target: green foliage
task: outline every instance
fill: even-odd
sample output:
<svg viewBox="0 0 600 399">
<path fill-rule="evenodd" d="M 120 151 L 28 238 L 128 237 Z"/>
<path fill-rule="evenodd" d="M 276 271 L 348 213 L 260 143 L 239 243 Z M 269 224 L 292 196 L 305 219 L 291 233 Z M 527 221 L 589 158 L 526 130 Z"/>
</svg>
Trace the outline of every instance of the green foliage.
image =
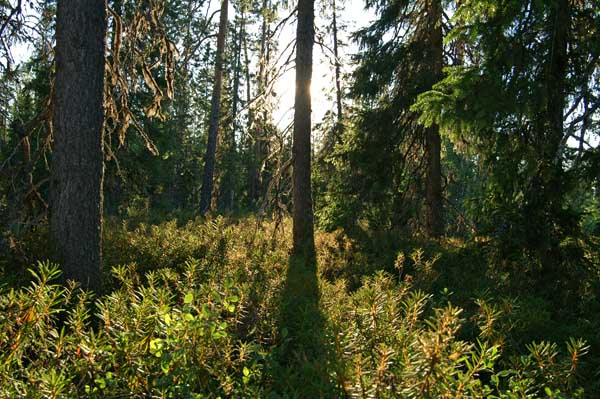
<svg viewBox="0 0 600 399">
<path fill-rule="evenodd" d="M 473 204 L 465 209 L 481 233 L 496 235 L 509 253 L 525 247 L 538 255 L 545 268 L 557 254 L 556 248 L 566 236 L 578 236 L 581 232 L 578 225 L 583 209 L 578 209 L 566 196 L 583 198 L 597 185 L 582 159 L 593 159 L 594 148 L 581 143 L 578 151 L 573 148 L 580 136 L 595 135 L 589 121 L 594 120 L 597 110 L 588 106 L 598 101 L 587 96 L 587 92 L 597 92 L 598 82 L 593 76 L 600 53 L 595 37 L 600 13 L 588 2 L 534 1 L 501 1 L 478 0 L 460 3 L 452 18 L 453 25 L 446 38 L 446 43 L 469 49 L 469 54 L 462 64 L 445 68 L 446 77 L 429 91 L 419 94 L 412 110 L 420 113 L 420 122 L 427 125 L 438 124 L 453 143 L 462 143 L 463 154 L 468 161 L 477 164 L 481 175 L 481 191 L 468 199 Z M 562 25 L 569 32 L 561 39 L 557 35 Z M 557 42 L 564 39 L 562 51 Z M 567 8 L 561 12 L 558 7 L 566 4 Z"/>
<path fill-rule="evenodd" d="M 459 340 L 457 335 L 464 321 L 461 317 L 462 310 L 449 304 L 444 308 L 433 309 L 431 316 L 424 316 L 431 297 L 420 291 L 414 291 L 406 284 L 397 286 L 389 276 L 380 274 L 366 280 L 364 285 L 341 306 L 335 306 L 332 314 L 337 338 L 335 344 L 340 358 L 348 360 L 339 378 L 343 381 L 346 392 L 353 397 L 375 397 L 379 398 L 412 397 L 494 397 L 501 398 L 524 397 L 528 395 L 541 395 L 545 388 L 561 373 L 570 373 L 572 364 L 561 364 L 551 371 L 545 369 L 554 363 L 556 353 L 548 354 L 549 348 L 556 352 L 556 346 L 544 343 L 529 347 L 530 353 L 514 360 L 511 369 L 501 370 L 498 366 L 502 348 L 482 340 L 472 343 Z M 586 351 L 585 344 L 571 342 L 575 359 Z"/>
<path fill-rule="evenodd" d="M 565 350 L 546 340 L 555 312 L 552 304 L 533 296 L 511 299 L 491 272 L 480 269 L 486 278 L 462 279 L 462 275 L 483 266 L 474 262 L 480 254 L 457 240 L 419 249 L 419 243 L 399 242 L 381 235 L 372 247 L 341 232 L 317 234 L 317 269 L 304 261 L 288 259 L 290 236 L 289 220 L 280 225 L 248 219 L 234 221 L 219 218 L 179 225 L 174 222 L 129 230 L 126 225 L 107 225 L 105 240 L 107 281 L 111 291 L 96 298 L 73 285 L 57 285 L 58 267 L 41 262 L 32 271 L 32 281 L 21 288 L 4 287 L 0 293 L 0 397 L 112 397 L 121 395 L 169 397 L 378 397 L 487 397 L 506 398 L 543 397 L 583 397 L 582 386 L 589 386 L 590 369 L 585 360 L 589 347 L 583 340 L 569 339 Z M 585 331 L 582 323 L 577 328 L 551 335 L 560 341 Z M 108 267 L 121 258 L 126 265 Z M 594 337 L 593 328 L 584 335 Z"/>
<path fill-rule="evenodd" d="M 230 396 L 255 396 L 259 387 L 250 383 L 260 378 L 261 370 L 259 366 L 262 350 L 259 344 L 247 343 L 235 338 L 236 328 L 243 316 L 243 297 L 229 278 L 218 287 L 198 285 L 198 263 L 191 260 L 185 265 L 185 274 L 181 275 L 166 269 L 147 274 L 147 284 L 138 285 L 133 270 L 125 267 L 114 268 L 113 275 L 120 283 L 120 288 L 92 303 L 89 295 L 72 286 L 65 289 L 51 281 L 58 273 L 56 266 L 41 263 L 33 273 L 34 279 L 30 287 L 3 293 L 1 305 L 3 310 L 2 323 L 2 396 L 53 397 L 69 397 L 76 394 L 97 398 L 125 394 L 137 396 L 183 397 Z"/>
</svg>

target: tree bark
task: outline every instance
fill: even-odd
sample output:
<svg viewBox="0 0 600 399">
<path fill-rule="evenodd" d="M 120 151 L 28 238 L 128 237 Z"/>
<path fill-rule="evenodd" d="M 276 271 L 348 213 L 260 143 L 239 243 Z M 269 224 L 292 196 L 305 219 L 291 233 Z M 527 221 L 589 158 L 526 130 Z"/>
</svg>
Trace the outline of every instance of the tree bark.
<svg viewBox="0 0 600 399">
<path fill-rule="evenodd" d="M 336 139 L 338 143 L 341 143 L 341 137 L 343 109 L 341 85 L 341 67 L 339 58 L 338 39 L 337 13 L 335 0 L 332 0 L 332 13 L 333 47 L 335 62 L 335 74 L 336 94 L 337 116 Z"/>
<path fill-rule="evenodd" d="M 209 119 L 209 124 L 207 145 L 205 157 L 205 165 L 201 191 L 200 208 L 200 214 L 203 215 L 210 209 L 212 200 L 213 183 L 215 163 L 217 139 L 220 119 L 220 109 L 222 85 L 223 65 L 224 53 L 227 30 L 227 24 L 228 0 L 223 0 L 221 4 L 219 28 L 217 40 L 217 48 L 215 64 L 214 82 L 211 103 L 211 111 Z"/>
<path fill-rule="evenodd" d="M 434 237 L 440 237 L 444 232 L 444 224 L 441 169 L 441 140 L 439 132 L 439 126 L 433 125 L 426 129 L 427 184 L 426 192 L 427 212 L 426 230 L 429 236 Z M 430 79 L 427 90 L 432 88 L 430 87 L 442 78 L 443 56 L 442 8 L 441 0 L 433 0 L 429 3 L 428 18 L 428 30 L 429 34 L 428 43 L 430 55 Z"/>
<path fill-rule="evenodd" d="M 266 108 L 267 100 L 266 92 L 268 83 L 268 75 L 267 71 L 269 60 L 269 52 L 270 48 L 269 37 L 269 28 L 268 11 L 271 3 L 267 0 L 262 0 L 262 18 L 259 61 L 259 67 L 257 83 L 258 91 L 258 95 L 262 96 L 262 101 L 259 103 L 257 108 L 263 107 L 262 113 L 258 113 L 255 122 L 253 134 L 252 162 L 249 171 L 249 196 L 252 204 L 257 204 L 263 194 L 262 165 L 265 155 L 266 140 L 265 136 L 268 117 L 268 113 Z"/>
<path fill-rule="evenodd" d="M 540 163 L 540 168 L 532 186 L 530 203 L 536 208 L 531 213 L 536 212 L 539 218 L 534 228 L 534 237 L 541 245 L 541 256 L 543 268 L 543 274 L 540 278 L 540 284 L 545 284 L 549 281 L 558 281 L 560 273 L 558 269 L 560 261 L 559 239 L 552 233 L 553 227 L 553 222 L 559 218 L 562 211 L 565 194 L 565 180 L 560 149 L 564 134 L 564 109 L 567 102 L 565 87 L 568 59 L 568 44 L 570 24 L 570 11 L 569 0 L 558 0 L 552 6 L 549 16 L 550 57 L 546 69 L 546 95 L 547 100 L 545 113 L 540 114 L 542 119 L 539 123 L 543 128 L 539 135 L 542 139 L 540 143 L 543 157 Z"/>
<path fill-rule="evenodd" d="M 101 291 L 102 190 L 104 166 L 103 161 L 103 98 L 105 58 L 106 10 L 104 1 L 59 0 L 57 4 L 56 43 L 56 70 L 53 119 L 54 139 L 51 194 L 50 241 L 53 248 L 54 259 L 62 265 L 64 278 L 79 281 L 84 288 Z"/>
<path fill-rule="evenodd" d="M 314 255 L 314 233 L 311 182 L 311 99 L 310 90 L 312 74 L 312 55 L 314 39 L 314 0 L 299 0 L 298 7 L 298 16 L 296 42 L 296 82 L 293 139 L 293 250 L 295 255 L 310 257 Z"/>
<path fill-rule="evenodd" d="M 237 153 L 236 134 L 238 130 L 238 116 L 239 90 L 241 74 L 241 66 L 242 36 L 245 34 L 244 29 L 244 23 L 243 19 L 236 24 L 236 32 L 235 49 L 234 71 L 232 93 L 232 130 L 227 145 L 227 170 L 224 178 L 223 197 L 223 208 L 230 211 L 234 209 L 235 199 L 235 187 L 237 167 Z"/>
<path fill-rule="evenodd" d="M 547 87 L 548 95 L 547 120 L 550 125 L 548 131 L 548 137 L 544 142 L 548 146 L 546 155 L 551 163 L 560 163 L 560 158 L 558 154 L 564 133 L 564 108 L 566 103 L 565 86 L 565 80 L 567 65 L 567 48 L 570 19 L 570 13 L 569 0 L 558 0 L 550 14 L 551 20 L 551 29 L 550 33 L 552 38 L 550 54 L 550 62 L 548 66 Z"/>
<path fill-rule="evenodd" d="M 250 62 L 248 52 L 248 48 L 247 37 L 245 31 L 245 25 L 246 21 L 245 14 L 245 10 L 246 9 L 242 8 L 241 16 L 242 20 L 242 25 L 244 28 L 244 35 L 242 35 L 244 56 L 244 60 L 245 68 L 244 68 L 246 88 L 246 106 L 248 107 L 247 130 L 249 133 L 252 127 L 254 119 L 252 107 L 250 105 L 252 98 L 251 87 L 250 66 Z M 240 142 L 245 143 L 244 138 Z"/>
<path fill-rule="evenodd" d="M 247 148 L 249 156 L 246 163 L 247 169 L 247 186 L 248 190 L 247 195 L 248 205 L 254 205 L 255 201 L 255 196 L 256 190 L 254 178 L 255 174 L 254 145 L 254 139 L 252 131 L 255 124 L 254 110 L 251 104 L 252 100 L 252 94 L 250 68 L 250 60 L 248 52 L 248 45 L 246 35 L 243 36 L 244 62 L 245 66 L 244 70 L 246 87 L 246 102 L 248 109 L 246 132 L 245 137 L 241 141 Z M 242 8 L 242 18 L 245 27 L 245 10 Z"/>
</svg>

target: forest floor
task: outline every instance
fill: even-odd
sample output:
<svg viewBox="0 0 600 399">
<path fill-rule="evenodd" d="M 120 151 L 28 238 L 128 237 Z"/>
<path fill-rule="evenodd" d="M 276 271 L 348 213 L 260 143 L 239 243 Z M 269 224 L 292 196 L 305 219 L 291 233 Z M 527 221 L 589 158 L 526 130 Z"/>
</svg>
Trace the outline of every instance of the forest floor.
<svg viewBox="0 0 600 399">
<path fill-rule="evenodd" d="M 0 298 L 0 396 L 63 397 L 105 397 L 125 394 L 158 397 L 271 397 L 275 398 L 396 397 L 594 397 L 600 393 L 598 374 L 600 363 L 600 306 L 598 300 L 598 259 L 588 254 L 590 272 L 574 282 L 563 280 L 560 293 L 551 285 L 541 290 L 526 256 L 506 257 L 489 238 L 427 240 L 393 231 L 316 232 L 316 260 L 291 258 L 291 221 L 278 223 L 251 218 L 229 219 L 220 217 L 183 223 L 173 221 L 152 225 L 107 220 L 104 232 L 105 294 L 94 298 L 54 283 L 55 268 L 47 263 L 36 266 L 32 284 L 13 270 L 14 260 L 0 259 L 5 282 Z M 43 258 L 45 241 L 36 235 L 25 244 L 36 257 Z"/>
</svg>

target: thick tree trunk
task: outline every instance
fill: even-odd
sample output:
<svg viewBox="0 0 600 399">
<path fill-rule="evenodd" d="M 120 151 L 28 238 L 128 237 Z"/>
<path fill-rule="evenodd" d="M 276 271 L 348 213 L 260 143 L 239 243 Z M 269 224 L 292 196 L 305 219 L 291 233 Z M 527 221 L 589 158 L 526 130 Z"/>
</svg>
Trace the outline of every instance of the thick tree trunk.
<svg viewBox="0 0 600 399">
<path fill-rule="evenodd" d="M 570 19 L 570 13 L 569 0 L 557 0 L 551 7 L 548 18 L 549 57 L 545 66 L 543 79 L 545 102 L 540 102 L 541 106 L 536 123 L 537 127 L 536 143 L 540 152 L 540 160 L 537 174 L 534 179 L 529 193 L 532 212 L 541 212 L 548 211 L 553 214 L 561 210 L 564 191 L 562 187 L 562 159 L 560 155 L 560 149 L 564 134 L 564 108 L 566 103 L 565 82 L 567 63 L 567 48 Z M 541 213 L 541 221 L 536 226 L 540 228 L 547 217 Z"/>
<path fill-rule="evenodd" d="M 314 255 L 314 234 L 312 200 L 311 183 L 311 102 L 310 89 L 312 74 L 312 56 L 314 37 L 314 0 L 299 0 L 298 9 L 298 17 L 296 43 L 296 83 L 293 140 L 293 248 L 294 254 L 309 257 Z"/>
<path fill-rule="evenodd" d="M 104 1 L 59 0 L 57 4 L 56 45 L 56 72 L 53 115 L 54 137 L 51 196 L 50 235 L 56 261 L 63 266 L 64 278 L 80 281 L 83 287 L 99 291 L 101 287 L 102 190 L 103 176 L 103 94 L 105 59 L 106 8 Z"/>
<path fill-rule="evenodd" d="M 550 56 L 546 69 L 546 75 L 545 79 L 547 100 L 545 112 L 540 115 L 539 126 L 543 127 L 539 134 L 542 157 L 538 174 L 535 178 L 530 195 L 531 211 L 526 210 L 528 217 L 537 213 L 538 219 L 534 226 L 533 236 L 535 241 L 540 245 L 543 273 L 539 280 L 540 284 L 546 284 L 550 281 L 558 281 L 560 273 L 558 269 L 560 262 L 559 238 L 553 232 L 553 222 L 559 218 L 564 204 L 565 180 L 560 149 L 564 134 L 564 109 L 566 104 L 565 81 L 567 70 L 567 62 L 568 38 L 570 26 L 570 13 L 569 0 L 558 0 L 553 5 L 549 17 Z"/>
<path fill-rule="evenodd" d="M 219 29 L 217 40 L 217 47 L 213 90 L 211 102 L 211 111 L 209 119 L 209 124 L 207 146 L 206 150 L 204 172 L 201 191 L 200 206 L 200 214 L 203 215 L 210 209 L 212 200 L 213 182 L 215 163 L 217 139 L 220 119 L 220 107 L 222 86 L 223 64 L 227 25 L 228 0 L 223 0 L 221 5 Z"/>
<path fill-rule="evenodd" d="M 426 195 L 427 209 L 427 218 L 426 225 L 427 233 L 432 237 L 440 237 L 444 232 L 444 224 L 441 167 L 441 142 L 438 125 L 433 125 L 426 130 L 427 183 Z M 428 42 L 430 57 L 430 80 L 428 90 L 434 84 L 440 80 L 442 76 L 443 56 L 442 9 L 441 0 L 433 0 L 429 3 L 428 18 L 428 31 L 430 36 Z"/>
</svg>

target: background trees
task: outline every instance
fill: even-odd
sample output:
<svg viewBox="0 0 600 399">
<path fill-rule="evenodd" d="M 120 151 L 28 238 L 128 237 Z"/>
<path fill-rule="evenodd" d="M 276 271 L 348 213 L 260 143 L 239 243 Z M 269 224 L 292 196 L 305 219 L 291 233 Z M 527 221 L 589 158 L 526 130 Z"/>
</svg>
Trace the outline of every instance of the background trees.
<svg viewBox="0 0 600 399">
<path fill-rule="evenodd" d="M 422 94 L 416 108 L 427 111 L 421 121 L 441 123 L 454 140 L 469 140 L 469 150 L 476 154 L 485 170 L 487 185 L 478 217 L 482 231 L 495 231 L 511 249 L 524 245 L 542 256 L 544 265 L 550 267 L 558 257 L 555 251 L 562 239 L 577 229 L 576 209 L 567 200 L 580 166 L 576 155 L 590 132 L 586 123 L 596 118 L 588 103 L 590 92 L 597 92 L 599 82 L 593 77 L 597 70 L 598 49 L 585 39 L 596 34 L 579 35 L 598 16 L 589 2 L 548 1 L 544 2 L 507 2 L 498 8 L 487 2 L 459 6 L 450 36 L 466 46 L 468 55 L 466 65 L 449 68 L 449 75 L 430 92 Z M 588 157 L 594 158 L 594 148 L 589 147 Z M 582 46 L 587 49 L 583 58 L 578 49 Z"/>
<path fill-rule="evenodd" d="M 581 386 L 597 397 L 600 338 L 600 173 L 600 11 L 593 0 L 369 0 L 365 4 L 342 0 L 256 1 L 112 0 L 94 3 L 0 0 L 0 373 L 0 391 L 11 397 L 37 391 L 102 397 L 134 392 L 139 395 L 290 396 L 338 397 L 461 396 L 581 396 Z M 57 273 L 53 265 L 38 265 L 32 284 L 26 286 L 25 267 L 52 256 L 61 262 L 65 275 L 97 291 L 103 278 L 107 287 L 90 312 L 88 294 L 49 282 Z M 564 351 L 542 340 L 569 341 Z"/>
<path fill-rule="evenodd" d="M 329 58 L 329 75 L 331 84 L 330 113 L 316 127 L 311 153 L 317 168 L 313 174 L 317 225 L 327 229 L 342 227 L 350 231 L 367 222 L 369 228 L 406 229 L 436 237 L 446 233 L 462 235 L 492 234 L 508 253 L 523 245 L 547 264 L 560 257 L 554 251 L 564 236 L 581 233 L 580 214 L 587 231 L 595 231 L 598 108 L 596 24 L 599 15 L 590 2 L 549 1 L 539 2 L 446 2 L 424 1 L 369 2 L 374 20 L 354 32 L 355 68 L 345 62 L 344 44 L 350 33 L 343 21 L 344 4 L 327 2 L 320 6 L 336 20 L 316 20 L 315 37 L 321 57 Z M 276 89 L 289 75 L 298 46 L 291 29 L 297 17 L 296 9 L 268 1 L 258 3 L 234 2 L 235 18 L 224 24 L 217 9 L 203 1 L 184 2 L 177 0 L 153 3 L 148 10 L 133 0 L 108 2 L 105 137 L 106 191 L 104 208 L 109 216 L 159 219 L 174 212 L 193 213 L 190 204 L 202 202 L 202 170 L 213 169 L 211 196 L 218 211 L 255 212 L 278 217 L 292 211 L 292 124 L 285 121 Z M 46 215 L 52 135 L 49 128 L 54 8 L 41 4 L 32 10 L 12 4 L 2 8 L 7 21 L 4 33 L 10 45 L 22 40 L 34 44 L 34 57 L 20 67 L 14 60 L 3 65 L 2 161 L 2 213 L 9 236 L 16 238 L 41 226 Z M 215 82 L 215 64 L 223 56 L 221 100 L 210 101 Z M 230 41 L 219 50 L 218 41 L 229 30 Z M 29 15 L 36 15 L 36 30 L 28 30 Z M 219 118 L 210 115 L 214 105 L 220 109 Z"/>
</svg>

